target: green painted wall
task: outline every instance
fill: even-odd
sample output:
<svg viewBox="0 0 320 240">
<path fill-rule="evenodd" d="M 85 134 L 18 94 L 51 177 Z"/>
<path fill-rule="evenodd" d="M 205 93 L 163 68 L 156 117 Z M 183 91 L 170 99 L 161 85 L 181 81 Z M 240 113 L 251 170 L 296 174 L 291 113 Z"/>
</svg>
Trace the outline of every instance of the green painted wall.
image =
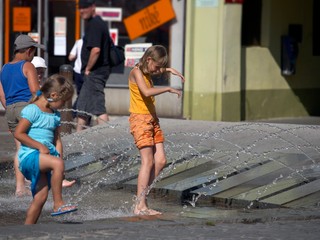
<svg viewBox="0 0 320 240">
<path fill-rule="evenodd" d="M 222 97 L 217 95 L 216 93 L 202 93 L 196 92 L 198 93 L 184 91 L 184 102 L 188 102 L 192 103 L 192 108 L 190 112 L 191 115 L 192 113 L 192 119 L 195 120 L 212 120 L 218 113 L 215 112 L 215 109 L 212 103 L 217 102 L 217 100 Z"/>
<path fill-rule="evenodd" d="M 220 108 L 217 102 L 214 101 L 213 95 L 221 89 L 220 83 L 221 59 L 221 40 L 219 39 L 221 36 L 221 28 L 222 20 L 220 19 L 221 5 L 214 7 L 196 7 L 196 1 L 187 1 L 186 53 L 185 70 L 186 81 L 184 87 L 184 117 L 191 119 L 203 119 L 212 120 L 219 117 L 213 109 Z"/>
<path fill-rule="evenodd" d="M 316 89 L 299 89 L 294 92 L 290 90 L 274 90 L 246 91 L 245 95 L 247 100 L 246 107 L 246 120 L 267 119 L 271 116 L 275 116 L 273 118 L 297 117 L 304 116 L 320 116 L 320 109 L 318 104 L 320 100 L 319 92 L 320 90 L 319 88 Z"/>
<path fill-rule="evenodd" d="M 241 57 L 240 40 L 241 6 L 237 4 L 225 5 L 223 0 L 213 1 L 217 5 L 206 7 L 196 7 L 196 1 L 187 1 L 186 40 L 185 70 L 186 82 L 184 86 L 184 106 L 183 110 L 184 116 L 189 119 L 216 120 L 214 121 L 228 120 L 232 119 L 236 121 L 240 119 L 240 61 Z M 226 94 L 237 92 L 230 99 Z M 225 109 L 232 109 L 232 111 L 225 111 Z M 233 19 L 233 21 L 228 20 Z"/>
<path fill-rule="evenodd" d="M 312 26 L 312 12 L 313 0 L 307 0 L 303 2 L 296 0 L 263 0 L 261 36 L 262 40 L 261 46 L 255 46 L 247 47 L 242 49 L 241 71 L 242 97 L 242 112 L 243 120 L 249 120 L 288 117 L 309 116 L 319 115 L 319 106 L 317 106 L 319 101 L 320 75 L 319 69 L 320 63 L 320 56 L 312 56 L 312 37 L 313 33 Z M 299 45 L 299 53 L 296 64 L 296 74 L 291 76 L 281 76 L 281 36 L 288 34 L 288 28 L 289 24 L 301 24 L 303 30 L 302 41 Z"/>
<path fill-rule="evenodd" d="M 306 0 L 302 2 L 298 0 L 262 0 L 261 44 L 257 46 L 242 47 L 240 42 L 241 32 L 242 4 L 225 4 L 223 0 L 217 0 L 215 6 L 207 7 L 197 7 L 194 1 L 187 1 L 186 29 L 185 71 L 186 81 L 184 89 L 183 114 L 185 118 L 201 120 L 226 121 L 254 120 L 286 117 L 313 116 L 319 115 L 320 75 L 320 56 L 313 56 L 312 51 L 313 25 L 312 21 L 313 9 L 313 0 Z M 299 53 L 296 65 L 296 74 L 292 76 L 281 76 L 281 36 L 288 34 L 288 24 L 301 24 L 303 31 L 302 41 L 299 45 Z"/>
</svg>

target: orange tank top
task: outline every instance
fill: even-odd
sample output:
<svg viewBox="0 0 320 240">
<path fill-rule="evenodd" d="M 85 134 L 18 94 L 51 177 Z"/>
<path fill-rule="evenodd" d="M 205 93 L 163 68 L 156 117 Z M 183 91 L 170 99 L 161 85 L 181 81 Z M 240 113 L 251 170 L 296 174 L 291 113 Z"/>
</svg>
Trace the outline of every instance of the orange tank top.
<svg viewBox="0 0 320 240">
<path fill-rule="evenodd" d="M 154 96 L 146 97 L 142 95 L 139 89 L 137 84 L 132 82 L 129 80 L 130 101 L 130 105 L 129 110 L 130 113 L 145 114 L 155 114 L 155 100 Z M 148 88 L 149 88 L 153 87 L 153 83 L 150 77 L 143 75 L 144 80 Z"/>
</svg>

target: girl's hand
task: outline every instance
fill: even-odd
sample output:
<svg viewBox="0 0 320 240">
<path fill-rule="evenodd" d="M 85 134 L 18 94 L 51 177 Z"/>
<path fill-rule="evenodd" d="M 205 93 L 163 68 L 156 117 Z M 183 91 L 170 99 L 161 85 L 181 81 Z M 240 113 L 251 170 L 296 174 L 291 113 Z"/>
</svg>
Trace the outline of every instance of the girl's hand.
<svg viewBox="0 0 320 240">
<path fill-rule="evenodd" d="M 182 82 L 185 82 L 185 79 L 183 75 L 175 69 L 173 68 L 166 68 L 166 70 L 172 73 L 172 74 L 177 76 L 180 77 Z"/>
<path fill-rule="evenodd" d="M 44 145 L 42 143 L 39 149 L 39 152 L 45 154 L 49 154 L 50 153 L 49 149 Z"/>
<path fill-rule="evenodd" d="M 173 93 L 178 95 L 178 98 L 182 97 L 181 96 L 181 91 L 173 88 L 170 88 L 169 91 L 171 93 Z"/>
</svg>

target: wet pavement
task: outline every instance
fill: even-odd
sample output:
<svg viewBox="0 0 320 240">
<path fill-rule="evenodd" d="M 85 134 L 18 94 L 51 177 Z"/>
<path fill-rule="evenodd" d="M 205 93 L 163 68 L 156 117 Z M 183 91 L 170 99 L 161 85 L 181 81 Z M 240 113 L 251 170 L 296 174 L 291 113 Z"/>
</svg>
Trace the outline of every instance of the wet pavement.
<svg viewBox="0 0 320 240">
<path fill-rule="evenodd" d="M 150 199 L 153 206 L 164 210 L 164 214 L 159 216 L 132 216 L 130 212 L 130 198 L 133 194 L 123 189 L 108 189 L 102 186 L 88 193 L 80 202 L 79 211 L 70 215 L 54 218 L 50 217 L 50 207 L 46 204 L 38 224 L 33 226 L 23 226 L 25 213 L 30 199 L 17 199 L 9 194 L 13 191 L 14 181 L 12 171 L 12 159 L 14 151 L 14 143 L 12 137 L 7 131 L 5 118 L 0 113 L 0 149 L 1 183 L 2 187 L 7 194 L 0 196 L 0 239 L 124 239 L 234 239 L 319 239 L 320 233 L 320 211 L 318 207 L 305 209 L 301 208 L 297 209 L 284 208 L 274 209 L 238 209 L 195 207 L 169 202 L 160 198 Z M 125 207 L 121 210 L 117 205 L 114 211 L 110 211 L 110 203 L 119 202 L 124 195 L 129 201 L 119 203 Z M 65 194 L 73 197 L 82 186 L 77 186 Z M 86 200 L 90 197 L 94 197 L 96 201 L 96 209 L 90 209 L 90 201 Z M 107 197 L 112 198 L 108 201 Z"/>
<path fill-rule="evenodd" d="M 76 224 L 60 223 L 39 224 L 32 226 L 20 226 L 0 227 L 1 232 L 0 235 L 1 239 L 97 239 L 222 239 L 227 240 L 240 239 L 244 239 L 248 240 L 253 239 L 274 239 L 319 239 L 320 232 L 319 228 L 320 220 L 300 221 L 276 221 L 264 223 L 245 224 L 233 223 L 214 223 L 209 220 L 187 219 L 170 220 L 152 219 L 147 220 L 136 218 L 123 220 L 119 219 L 111 219 Z"/>
</svg>

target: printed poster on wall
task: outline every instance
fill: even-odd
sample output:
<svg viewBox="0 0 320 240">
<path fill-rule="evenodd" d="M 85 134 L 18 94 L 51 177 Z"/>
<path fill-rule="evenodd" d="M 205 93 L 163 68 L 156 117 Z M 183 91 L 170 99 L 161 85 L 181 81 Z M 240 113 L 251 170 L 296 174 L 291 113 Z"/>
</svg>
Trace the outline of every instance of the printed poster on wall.
<svg viewBox="0 0 320 240">
<path fill-rule="evenodd" d="M 171 0 L 161 0 L 154 3 L 132 15 L 123 20 L 130 39 L 132 40 L 154 29 L 175 18 L 175 13 L 172 5 Z"/>
<path fill-rule="evenodd" d="M 30 32 L 31 30 L 31 8 L 29 7 L 13 7 L 13 31 L 16 32 Z M 1 10 L 2 12 L 2 9 Z"/>
<path fill-rule="evenodd" d="M 139 43 L 135 44 L 129 44 L 125 45 L 125 55 L 126 59 L 125 60 L 125 66 L 128 67 L 134 67 L 139 61 L 139 60 L 143 55 L 146 50 L 151 46 L 152 46 L 152 43 Z"/>
<path fill-rule="evenodd" d="M 67 18 L 65 17 L 55 17 L 54 20 L 54 55 L 57 56 L 66 56 L 67 52 L 66 49 L 67 42 L 66 44 L 66 34 Z"/>
<path fill-rule="evenodd" d="M 118 29 L 114 28 L 110 28 L 112 29 L 109 29 L 110 36 L 113 41 L 114 45 L 118 45 L 118 34 L 119 36 L 118 31 Z"/>
</svg>

